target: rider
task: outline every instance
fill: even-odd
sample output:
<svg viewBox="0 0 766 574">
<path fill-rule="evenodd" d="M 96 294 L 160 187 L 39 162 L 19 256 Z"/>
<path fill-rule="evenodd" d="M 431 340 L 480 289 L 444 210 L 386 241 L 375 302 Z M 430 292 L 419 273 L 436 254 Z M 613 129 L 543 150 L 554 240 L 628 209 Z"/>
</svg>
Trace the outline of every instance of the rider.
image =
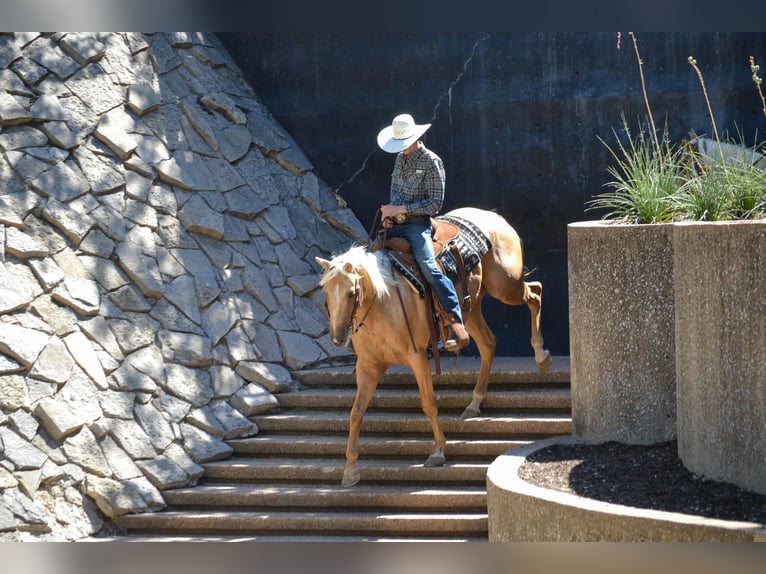
<svg viewBox="0 0 766 574">
<path fill-rule="evenodd" d="M 459 300 L 453 283 L 437 266 L 432 243 L 430 218 L 436 215 L 441 208 L 444 200 L 445 172 L 442 161 L 438 155 L 427 148 L 419 138 L 430 128 L 431 124 L 417 125 L 410 114 L 401 114 L 394 118 L 391 125 L 382 129 L 377 136 L 377 143 L 385 152 L 397 154 L 391 178 L 390 198 L 388 204 L 381 206 L 381 217 L 389 237 L 402 237 L 410 243 L 413 255 L 427 281 L 432 288 L 448 317 L 448 337 L 443 343 L 446 350 L 455 351 L 465 347 L 469 341 L 469 336 L 464 327 Z"/>
</svg>

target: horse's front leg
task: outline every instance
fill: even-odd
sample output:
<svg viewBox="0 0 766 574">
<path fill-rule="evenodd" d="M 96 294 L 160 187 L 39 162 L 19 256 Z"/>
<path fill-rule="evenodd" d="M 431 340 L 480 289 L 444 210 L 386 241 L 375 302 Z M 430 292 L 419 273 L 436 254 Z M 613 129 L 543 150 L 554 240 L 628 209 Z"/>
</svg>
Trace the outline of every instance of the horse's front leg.
<svg viewBox="0 0 766 574">
<path fill-rule="evenodd" d="M 440 427 L 438 420 L 438 410 L 435 399 L 430 365 L 427 354 L 421 350 L 411 365 L 417 382 L 420 396 L 422 409 L 429 421 L 434 437 L 435 447 L 424 464 L 424 466 L 429 467 L 442 466 L 446 460 L 444 451 L 446 444 L 446 438 Z"/>
<path fill-rule="evenodd" d="M 387 367 L 376 365 L 364 365 L 357 361 L 356 372 L 356 379 L 357 389 L 354 403 L 351 410 L 349 420 L 349 432 L 346 450 L 346 462 L 342 482 L 342 487 L 352 487 L 360 481 L 361 473 L 356 466 L 359 454 L 359 435 L 363 418 L 375 392 L 379 380 Z"/>
</svg>

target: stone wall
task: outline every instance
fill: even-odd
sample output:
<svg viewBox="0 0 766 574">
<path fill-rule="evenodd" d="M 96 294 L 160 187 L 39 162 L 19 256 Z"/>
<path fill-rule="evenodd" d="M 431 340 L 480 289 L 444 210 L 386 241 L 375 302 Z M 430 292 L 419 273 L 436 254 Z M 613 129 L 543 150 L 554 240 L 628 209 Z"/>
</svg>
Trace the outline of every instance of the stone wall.
<svg viewBox="0 0 766 574">
<path fill-rule="evenodd" d="M 95 535 L 109 524 L 105 517 L 164 508 L 163 490 L 192 484 L 202 475 L 201 463 L 226 457 L 232 452 L 225 439 L 255 435 L 259 429 L 247 417 L 276 407 L 279 393 L 292 386 L 290 371 L 339 357 L 327 336 L 314 256 L 333 254 L 366 237 L 366 231 L 342 201 L 315 175 L 311 163 L 258 99 L 215 36 L 198 33 L 17 33 L 0 35 L 0 519 L 0 540 L 48 539 L 69 540 Z"/>
</svg>

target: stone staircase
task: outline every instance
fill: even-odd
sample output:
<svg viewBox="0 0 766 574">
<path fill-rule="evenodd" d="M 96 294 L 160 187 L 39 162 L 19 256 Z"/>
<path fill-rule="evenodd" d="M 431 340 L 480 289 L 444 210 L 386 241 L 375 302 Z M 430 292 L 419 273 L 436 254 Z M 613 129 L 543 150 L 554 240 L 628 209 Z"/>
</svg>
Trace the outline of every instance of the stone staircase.
<svg viewBox="0 0 766 574">
<path fill-rule="evenodd" d="M 114 521 L 129 539 L 316 541 L 406 540 L 487 541 L 486 470 L 495 458 L 510 449 L 550 436 L 571 434 L 569 357 L 555 357 L 550 373 L 540 374 L 531 358 L 497 358 L 491 375 L 489 395 L 479 418 L 460 421 L 460 414 L 469 401 L 480 359 L 472 357 L 443 356 L 442 374 L 434 379 L 440 421 L 447 438 L 447 464 L 439 468 L 422 467 L 432 447 L 432 437 L 426 417 L 421 411 L 416 386 L 409 370 L 392 366 L 382 379 L 362 427 L 359 464 L 363 475 L 359 484 L 347 490 L 341 487 L 349 414 L 355 392 L 353 365 L 293 373 L 301 388 L 278 396 L 280 409 L 252 418 L 260 430 L 256 437 L 229 441 L 235 454 L 227 460 L 204 464 L 205 474 L 196 487 L 164 491 L 168 509 L 154 513 L 125 515 Z"/>
</svg>

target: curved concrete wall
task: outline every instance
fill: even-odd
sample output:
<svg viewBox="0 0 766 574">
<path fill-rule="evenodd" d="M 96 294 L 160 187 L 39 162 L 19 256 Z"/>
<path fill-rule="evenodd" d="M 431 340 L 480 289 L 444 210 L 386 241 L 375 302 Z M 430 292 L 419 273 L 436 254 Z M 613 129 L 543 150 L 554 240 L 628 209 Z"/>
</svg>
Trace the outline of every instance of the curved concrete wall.
<svg viewBox="0 0 766 574">
<path fill-rule="evenodd" d="M 678 418 L 678 451 L 684 465 L 693 472 L 715 480 L 730 482 L 749 490 L 766 494 L 766 358 L 766 222 L 680 223 L 674 225 L 676 313 L 676 367 Z"/>
<path fill-rule="evenodd" d="M 676 433 L 675 332 L 673 277 L 673 225 L 622 225 L 598 221 L 569 224 L 568 229 L 570 348 L 573 428 L 575 436 L 589 442 L 617 441 L 632 444 L 649 444 L 673 439 Z"/>
</svg>

